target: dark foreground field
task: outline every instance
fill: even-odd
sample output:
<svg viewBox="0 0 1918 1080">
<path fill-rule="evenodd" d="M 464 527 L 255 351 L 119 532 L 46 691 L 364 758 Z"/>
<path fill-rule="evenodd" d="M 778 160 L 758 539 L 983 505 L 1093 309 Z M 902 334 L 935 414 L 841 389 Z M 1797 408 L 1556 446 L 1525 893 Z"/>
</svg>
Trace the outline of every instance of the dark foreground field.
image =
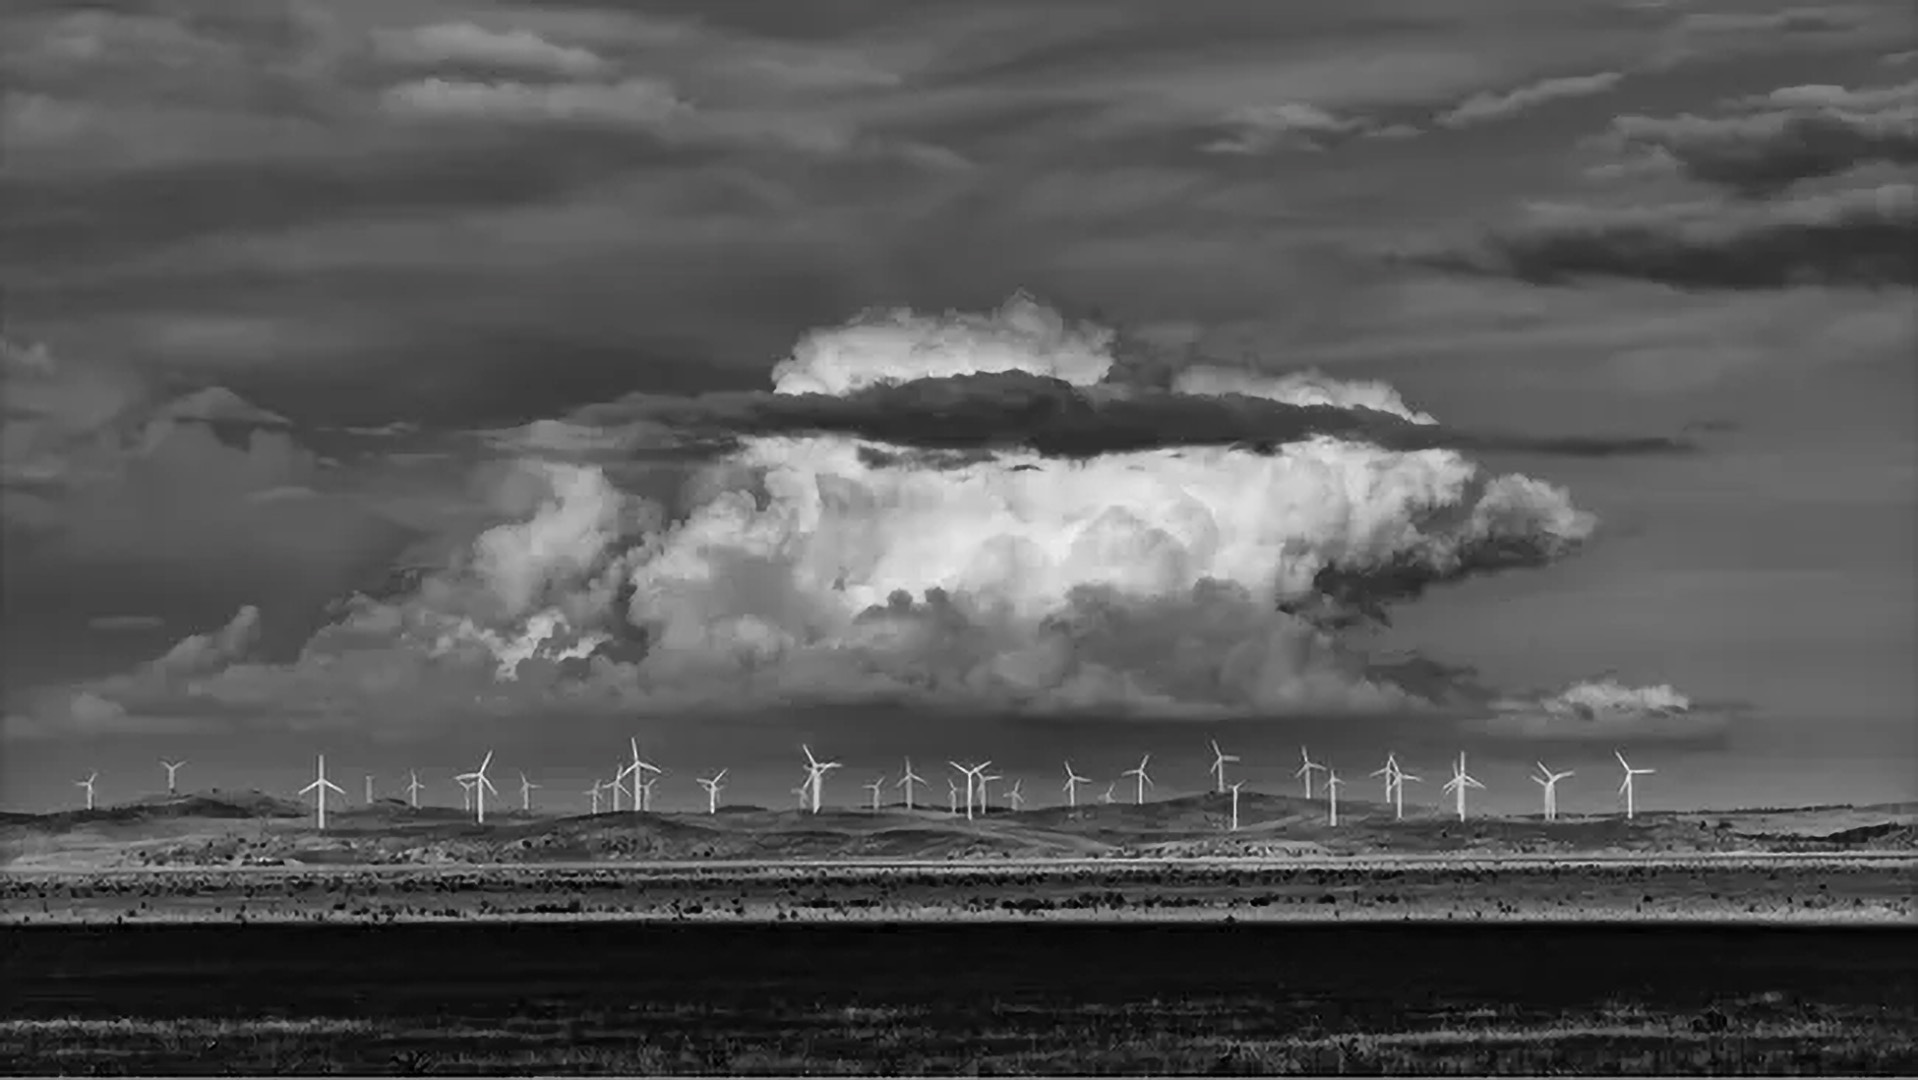
<svg viewBox="0 0 1918 1080">
<path fill-rule="evenodd" d="M 1918 932 L 1901 928 L 1770 928 L 1713 926 L 1207 925 L 686 925 L 621 923 L 356 926 L 14 927 L 2 936 L 7 1005 L 0 1023 L 0 1061 L 15 1072 L 668 1072 L 1479 1073 L 1539 1072 L 1911 1074 L 1918 1066 L 1918 977 L 1909 963 Z"/>
</svg>

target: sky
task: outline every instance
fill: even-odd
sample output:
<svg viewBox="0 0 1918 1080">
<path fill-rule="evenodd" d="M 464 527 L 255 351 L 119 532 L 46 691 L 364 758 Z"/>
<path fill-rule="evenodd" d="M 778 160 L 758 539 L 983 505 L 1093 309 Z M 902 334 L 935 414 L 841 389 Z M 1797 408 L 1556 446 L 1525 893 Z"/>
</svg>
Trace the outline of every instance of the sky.
<svg viewBox="0 0 1918 1080">
<path fill-rule="evenodd" d="M 1063 758 L 1101 787 L 1150 752 L 1157 796 L 1202 790 L 1216 737 L 1254 788 L 1292 791 L 1301 743 L 1365 792 L 1388 749 L 1436 790 L 1462 751 L 1489 810 L 1531 810 L 1533 761 L 1579 771 L 1559 792 L 1566 813 L 1612 809 L 1621 750 L 1646 767 L 1640 807 L 1746 806 L 1918 799 L 1913 523 L 1918 481 L 1918 16 L 1897 0 L 1831 6 L 1673 0 L 924 3 L 920 0 L 473 3 L 444 0 L 11 2 L 0 15 L 0 290 L 4 290 L 0 806 L 41 811 L 71 805 L 92 770 L 108 803 L 162 788 L 158 756 L 186 757 L 183 786 L 294 791 L 321 752 L 355 798 L 366 773 L 389 795 L 416 768 L 437 801 L 490 749 L 503 791 L 528 774 L 548 807 L 579 808 L 634 738 L 667 770 L 661 806 L 703 805 L 693 778 L 729 768 L 727 800 L 784 806 L 807 745 L 841 763 L 826 797 L 847 804 L 909 755 L 943 802 L 948 758 L 989 759 L 1036 803 L 1059 800 Z"/>
</svg>

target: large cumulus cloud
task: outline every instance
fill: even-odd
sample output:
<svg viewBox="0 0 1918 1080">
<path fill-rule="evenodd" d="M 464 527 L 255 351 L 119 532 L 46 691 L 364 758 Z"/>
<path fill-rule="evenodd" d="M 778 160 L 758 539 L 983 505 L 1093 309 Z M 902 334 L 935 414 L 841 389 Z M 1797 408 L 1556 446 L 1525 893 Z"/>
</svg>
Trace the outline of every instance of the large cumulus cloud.
<svg viewBox="0 0 1918 1080">
<path fill-rule="evenodd" d="M 357 596 L 288 663 L 243 660 L 145 696 L 146 713 L 283 711 L 314 723 L 375 719 L 391 726 L 484 714 L 725 710 L 798 703 L 883 699 L 959 709 L 1167 716 L 1278 715 L 1429 709 L 1447 690 L 1367 658 L 1346 630 L 1444 580 L 1549 562 L 1578 550 L 1597 525 L 1560 487 L 1523 475 L 1489 475 L 1454 446 L 1398 446 L 1386 433 L 1440 428 L 1385 385 L 1195 369 L 1148 393 L 1155 406 L 1219 403 L 1323 419 L 1276 431 L 1259 447 L 1158 433 L 1134 448 L 1046 448 L 973 439 L 968 452 L 937 455 L 902 430 L 883 440 L 854 425 L 811 424 L 802 432 L 735 431 L 722 452 L 646 498 L 622 487 L 582 450 L 622 445 L 586 411 L 545 434 L 561 452 L 526 459 L 507 473 L 523 511 L 487 531 L 446 567 L 411 576 L 389 596 Z M 1111 337 L 1020 299 L 994 315 L 935 317 L 880 312 L 810 336 L 774 373 L 772 400 L 866 402 L 869 395 L 949 394 L 961 409 L 969 387 L 1031 386 L 1100 408 L 1143 391 L 1111 384 Z M 646 417 L 658 435 L 678 431 L 670 415 Z M 630 410 L 607 409 L 599 419 L 630 425 Z M 740 415 L 777 414 L 760 402 Z"/>
</svg>

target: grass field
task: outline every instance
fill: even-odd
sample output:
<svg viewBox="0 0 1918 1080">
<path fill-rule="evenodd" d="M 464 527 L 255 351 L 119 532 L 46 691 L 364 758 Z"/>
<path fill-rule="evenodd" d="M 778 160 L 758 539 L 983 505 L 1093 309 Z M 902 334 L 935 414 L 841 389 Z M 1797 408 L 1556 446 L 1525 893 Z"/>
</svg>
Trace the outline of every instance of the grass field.
<svg viewBox="0 0 1918 1080">
<path fill-rule="evenodd" d="M 23 929 L 8 932 L 5 962 L 14 1004 L 0 1024 L 0 1059 L 16 1072 L 881 1073 L 1911 1073 L 1918 1065 L 1918 979 L 1904 959 L 1918 939 L 1911 930 L 1737 929 L 1719 927 L 1223 926 L 723 926 L 501 926 Z"/>
<path fill-rule="evenodd" d="M 0 925 L 195 923 L 405 923 L 455 921 L 633 920 L 681 923 L 827 921 L 943 922 L 993 920 L 1068 922 L 1130 919 L 1205 921 L 1431 921 L 1562 922 L 1587 920 L 1909 924 L 1918 911 L 1910 886 L 1917 864 L 1904 857 L 1797 857 L 1754 859 L 1666 859 L 1567 863 L 1545 860 L 1375 860 L 1045 863 L 665 865 L 357 867 L 177 869 L 91 873 L 15 872 L 0 874 Z"/>
</svg>

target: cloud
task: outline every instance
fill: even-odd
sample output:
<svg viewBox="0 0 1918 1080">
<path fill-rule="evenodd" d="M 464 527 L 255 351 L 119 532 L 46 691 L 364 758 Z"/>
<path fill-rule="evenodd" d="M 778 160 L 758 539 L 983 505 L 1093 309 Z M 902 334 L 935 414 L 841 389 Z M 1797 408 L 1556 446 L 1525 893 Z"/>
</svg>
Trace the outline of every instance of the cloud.
<svg viewBox="0 0 1918 1080">
<path fill-rule="evenodd" d="M 244 632 L 189 639 L 148 670 L 75 688 L 144 716 L 243 718 L 268 711 L 297 723 L 436 724 L 463 716 L 721 710 L 810 702 L 898 700 L 930 707 L 1179 717 L 1428 710 L 1438 687 L 1400 685 L 1401 664 L 1374 667 L 1339 630 L 1442 581 L 1553 561 L 1581 548 L 1597 524 L 1558 487 L 1526 476 L 1488 476 L 1454 449 L 1399 450 L 1323 435 L 1289 437 L 1257 452 L 1228 446 L 1165 447 L 1070 457 L 1000 447 L 933 464 L 896 443 L 843 434 L 749 435 L 654 499 L 622 491 L 595 465 L 528 461 L 500 476 L 497 505 L 514 518 L 486 531 L 445 565 L 410 576 L 385 597 L 357 596 L 288 663 L 206 662 L 243 653 Z M 1018 379 L 1080 393 L 1123 388 L 1100 381 L 1112 366 L 1103 329 L 1069 324 L 1028 300 L 995 316 L 878 314 L 808 337 L 767 397 L 805 401 L 823 384 L 846 395 L 917 393 L 919 382 Z M 1360 400 L 1409 412 L 1387 386 L 1200 370 L 1169 396 L 1335 411 Z M 1368 410 L 1410 430 L 1434 425 Z"/>
<path fill-rule="evenodd" d="M 1472 721 L 1472 727 L 1488 735 L 1534 741 L 1550 740 L 1615 742 L 1626 741 L 1695 741 L 1716 739 L 1728 729 L 1735 707 L 1728 705 L 1702 706 L 1668 685 L 1630 687 L 1610 679 L 1577 683 L 1557 693 L 1530 699 L 1506 698 L 1493 702 L 1491 714 Z"/>
<path fill-rule="evenodd" d="M 1434 122 L 1442 127 L 1455 129 L 1507 119 L 1517 114 L 1557 100 L 1591 96 L 1610 91 L 1624 77 L 1622 72 L 1611 71 L 1586 75 L 1549 78 L 1504 92 L 1476 94 L 1436 117 Z"/>
<path fill-rule="evenodd" d="M 1543 285 L 1587 277 L 1633 278 L 1695 289 L 1758 289 L 1805 285 L 1860 286 L 1908 285 L 1918 280 L 1918 185 L 1896 182 L 1814 194 L 1763 204 L 1689 203 L 1627 208 L 1556 205 L 1538 206 L 1522 223 L 1489 231 L 1471 244 L 1413 254 L 1412 259 L 1445 268 L 1512 277 Z"/>
<path fill-rule="evenodd" d="M 1636 165 L 1629 160 L 1615 169 L 1667 167 L 1704 182 L 1721 185 L 1751 196 L 1771 194 L 1801 180 L 1844 173 L 1871 163 L 1918 164 L 1918 81 L 1898 85 L 1855 89 L 1826 85 L 1791 86 L 1729 103 L 1728 114 L 1708 117 L 1688 113 L 1669 117 L 1630 115 L 1615 118 L 1606 141 L 1620 153 L 1641 155 Z"/>
<path fill-rule="evenodd" d="M 557 44 L 525 29 L 496 31 L 466 21 L 375 31 L 375 40 L 382 55 L 397 62 L 424 65 L 466 64 L 519 69 L 579 78 L 595 75 L 608 67 L 605 60 L 588 49 Z"/>
<path fill-rule="evenodd" d="M 1281 148 L 1321 150 L 1377 129 L 1366 118 L 1337 116 L 1311 104 L 1291 102 L 1276 105 L 1248 107 L 1236 110 L 1227 117 L 1226 123 L 1238 130 L 1230 137 L 1203 146 L 1207 152 L 1250 154 L 1262 153 Z"/>
<path fill-rule="evenodd" d="M 630 78 L 614 83 L 573 83 L 539 84 L 509 81 L 493 82 L 431 77 L 391 86 L 382 93 L 381 108 L 397 116 L 430 119 L 490 120 L 520 123 L 576 123 L 635 127 L 662 132 L 669 131 L 673 122 L 689 114 L 691 106 L 676 95 L 669 84 L 655 79 Z"/>
<path fill-rule="evenodd" d="M 1701 34 L 1766 32 L 1815 33 L 1849 30 L 1861 22 L 1861 15 L 1856 9 L 1844 6 L 1797 6 L 1766 12 L 1697 12 L 1684 15 L 1678 27 L 1684 32 Z"/>
</svg>

